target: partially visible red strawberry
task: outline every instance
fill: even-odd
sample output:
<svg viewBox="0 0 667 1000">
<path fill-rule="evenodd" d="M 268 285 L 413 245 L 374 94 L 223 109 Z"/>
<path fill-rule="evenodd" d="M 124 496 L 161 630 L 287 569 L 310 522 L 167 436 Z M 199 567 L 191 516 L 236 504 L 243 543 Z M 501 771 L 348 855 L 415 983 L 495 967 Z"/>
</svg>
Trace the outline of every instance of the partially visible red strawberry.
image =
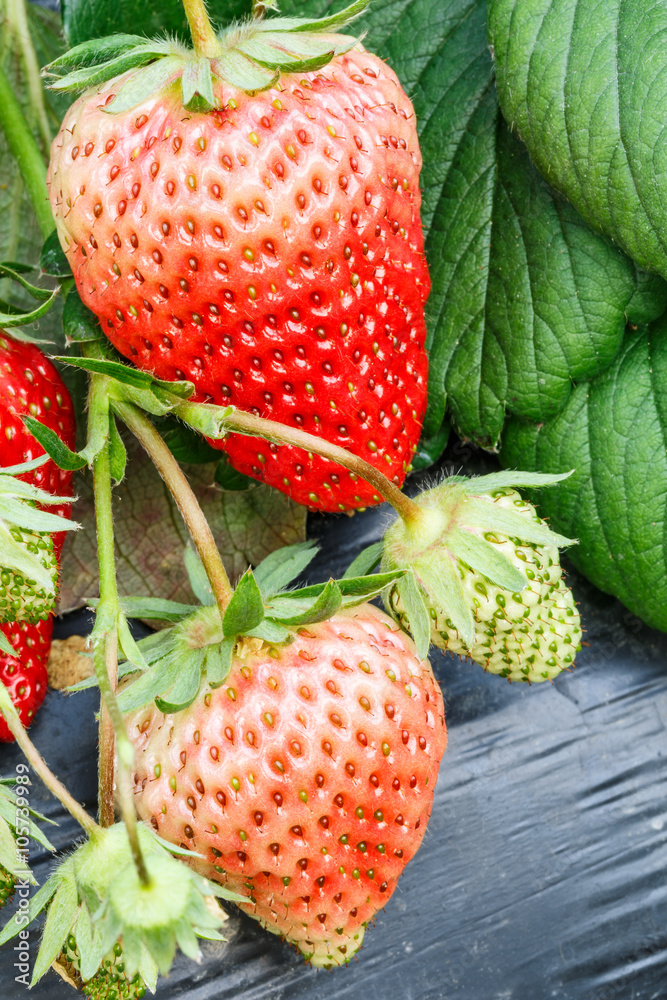
<svg viewBox="0 0 667 1000">
<path fill-rule="evenodd" d="M 0 466 L 18 465 L 44 454 L 44 449 L 26 429 L 21 418 L 24 414 L 32 416 L 57 433 L 68 447 L 75 448 L 75 422 L 73 406 L 67 389 L 58 371 L 36 345 L 15 340 L 0 330 Z M 34 472 L 19 477 L 56 496 L 72 496 L 72 473 L 62 471 L 52 460 L 48 461 Z M 67 517 L 70 512 L 70 505 L 48 506 L 51 513 Z M 66 532 L 58 532 L 53 538 L 56 555 L 60 555 Z"/>
<path fill-rule="evenodd" d="M 349 962 L 361 943 L 366 925 L 390 897 L 405 866 L 420 846 L 431 811 L 438 767 L 447 742 L 442 696 L 427 661 L 419 661 L 410 638 L 382 613 L 368 604 L 298 630 L 293 644 L 276 648 L 258 643 L 234 663 L 226 682 L 215 690 L 203 689 L 188 709 L 166 717 L 153 705 L 128 717 L 128 729 L 137 751 L 136 801 L 139 814 L 165 839 L 203 854 L 198 871 L 252 897 L 244 908 L 268 929 L 287 938 L 315 965 L 330 966 Z"/>
<path fill-rule="evenodd" d="M 33 624 L 22 622 L 0 626 L 0 629 L 16 652 L 16 657 L 11 657 L 0 649 L 0 680 L 8 689 L 13 702 L 25 727 L 31 724 L 46 695 L 48 680 L 46 666 L 51 646 L 51 640 L 53 629 L 53 617 Z M 14 738 L 1 714 L 0 717 L 0 742 L 13 742 Z"/>
<path fill-rule="evenodd" d="M 83 301 L 96 313 L 112 343 L 137 366 L 165 379 L 190 379 L 197 388 L 196 399 L 237 407 L 319 435 L 365 458 L 400 486 L 419 440 L 427 389 L 424 306 L 429 289 L 420 216 L 420 154 L 413 108 L 392 69 L 359 46 L 315 71 L 285 74 L 267 90 L 251 95 L 219 78 L 212 82 L 217 111 L 185 113 L 179 92 L 172 86 L 115 115 L 109 104 L 132 73 L 90 90 L 71 107 L 53 144 L 49 174 L 50 198 L 60 237 Z M 299 449 L 233 435 L 221 444 L 236 469 L 274 486 L 301 503 L 323 510 L 359 508 L 381 500 L 373 488 L 341 467 Z"/>
</svg>

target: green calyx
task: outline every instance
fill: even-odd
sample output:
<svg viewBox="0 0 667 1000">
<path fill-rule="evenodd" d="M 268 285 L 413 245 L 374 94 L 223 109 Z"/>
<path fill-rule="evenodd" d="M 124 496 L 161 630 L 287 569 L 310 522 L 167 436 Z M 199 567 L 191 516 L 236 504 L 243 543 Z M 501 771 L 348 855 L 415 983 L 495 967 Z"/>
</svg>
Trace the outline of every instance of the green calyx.
<svg viewBox="0 0 667 1000">
<path fill-rule="evenodd" d="M 315 556 L 317 550 L 310 541 L 280 548 L 243 575 L 222 618 L 215 604 L 202 566 L 194 553 L 186 549 L 186 564 L 193 591 L 203 606 L 140 598 L 121 598 L 121 609 L 126 616 L 171 621 L 173 626 L 136 643 L 136 656 L 126 652 L 129 660 L 120 667 L 119 676 L 134 675 L 133 683 L 123 689 L 117 699 L 123 712 L 133 711 L 153 701 L 164 714 L 182 710 L 194 701 L 205 682 L 213 689 L 223 684 L 231 670 L 234 658 L 243 649 L 266 646 L 270 651 L 292 642 L 298 628 L 329 619 L 340 609 L 353 607 L 373 598 L 403 575 L 402 571 L 346 577 L 292 590 L 285 590 Z M 90 686 L 92 679 L 78 687 Z"/>
<path fill-rule="evenodd" d="M 54 78 L 50 85 L 53 90 L 69 92 L 88 89 L 128 73 L 113 101 L 106 105 L 104 111 L 121 114 L 157 92 L 180 81 L 183 105 L 189 111 L 210 111 L 222 106 L 213 89 L 214 82 L 220 81 L 249 94 L 260 92 L 276 85 L 282 73 L 303 73 L 317 70 L 357 45 L 359 38 L 338 33 L 366 9 L 370 0 L 356 0 L 343 11 L 320 19 L 285 17 L 255 18 L 227 27 L 206 46 L 205 54 L 190 49 L 172 40 L 148 40 L 139 36 L 119 35 L 104 39 L 94 39 L 75 47 L 48 65 L 43 72 Z"/>
<path fill-rule="evenodd" d="M 461 580 L 461 570 L 472 572 L 490 583 L 514 595 L 530 585 L 523 571 L 501 551 L 499 543 L 509 538 L 528 544 L 561 547 L 575 542 L 554 532 L 536 516 L 526 516 L 527 505 L 521 502 L 522 513 L 493 502 L 516 487 L 539 487 L 553 485 L 570 475 L 547 475 L 507 471 L 472 479 L 454 476 L 414 499 L 422 515 L 407 523 L 400 519 L 392 524 L 385 535 L 381 565 L 383 570 L 411 570 L 391 588 L 405 611 L 420 656 L 425 656 L 430 642 L 432 617 L 443 617 L 449 621 L 467 648 L 471 647 L 475 638 L 475 624 L 473 610 Z M 392 601 L 388 601 L 388 609 L 393 613 Z"/>
<path fill-rule="evenodd" d="M 203 878 L 172 856 L 191 858 L 193 852 L 167 845 L 148 828 L 139 824 L 139 838 L 149 878 L 145 885 L 138 876 L 124 823 L 98 830 L 58 867 L 29 903 L 29 921 L 48 908 L 41 946 L 35 962 L 31 986 L 38 982 L 55 960 L 66 974 L 91 984 L 86 995 L 102 998 L 115 995 L 103 991 L 116 974 L 119 978 L 118 997 L 142 997 L 141 989 L 154 991 L 158 973 L 167 975 L 177 947 L 191 958 L 199 958 L 198 939 L 223 940 L 219 930 L 226 917 L 214 897 L 240 902 L 245 899 Z M 18 914 L 7 923 L 0 934 L 0 944 L 7 942 L 26 926 L 25 917 Z"/>
<path fill-rule="evenodd" d="M 58 581 L 58 566 L 51 533 L 79 527 L 76 523 L 43 510 L 36 506 L 71 503 L 71 498 L 54 496 L 16 477 L 33 469 L 47 459 L 43 455 L 43 459 L 0 470 L 0 622 L 28 621 L 33 623 L 48 616 L 54 610 Z"/>
</svg>

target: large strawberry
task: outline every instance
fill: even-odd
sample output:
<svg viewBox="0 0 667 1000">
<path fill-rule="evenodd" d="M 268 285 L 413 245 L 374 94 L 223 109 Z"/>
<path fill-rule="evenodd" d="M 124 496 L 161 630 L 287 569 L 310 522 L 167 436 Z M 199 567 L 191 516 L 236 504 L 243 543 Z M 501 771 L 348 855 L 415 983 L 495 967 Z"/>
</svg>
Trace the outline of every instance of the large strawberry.
<svg viewBox="0 0 667 1000">
<path fill-rule="evenodd" d="M 15 651 L 15 655 L 11 656 L 0 649 L 0 680 L 7 688 L 24 726 L 28 727 L 33 722 L 37 711 L 41 706 L 47 693 L 48 677 L 46 667 L 50 650 L 54 619 L 50 617 L 35 624 L 20 622 L 0 626 L 0 630 Z M 0 742 L 13 742 L 14 738 L 1 714 L 0 717 Z"/>
<path fill-rule="evenodd" d="M 231 405 L 317 434 L 362 456 L 401 485 L 419 437 L 426 399 L 425 302 L 429 288 L 420 217 L 420 156 L 413 108 L 392 69 L 346 36 L 332 33 L 367 5 L 359 0 L 347 11 L 315 23 L 297 19 L 255 20 L 210 39 L 197 60 L 179 45 L 128 38 L 86 44 L 53 65 L 55 69 L 86 65 L 56 85 L 64 88 L 97 84 L 70 108 L 53 145 L 49 175 L 51 206 L 81 297 L 98 317 L 109 339 L 132 363 L 165 379 L 190 379 L 200 400 Z M 323 510 L 358 508 L 380 501 L 376 490 L 339 466 L 296 448 L 233 435 L 221 444 L 236 469 L 273 485 L 300 502 Z M 100 85 L 108 55 L 122 55 L 123 66 L 164 58 Z M 182 76 L 182 92 L 173 85 Z"/>
<path fill-rule="evenodd" d="M 428 663 L 417 658 L 412 641 L 383 613 L 366 604 L 297 630 L 292 645 L 274 645 L 256 640 L 235 660 L 225 682 L 214 690 L 204 687 L 187 709 L 166 716 L 152 704 L 128 717 L 129 732 L 137 750 L 136 801 L 139 814 L 166 839 L 202 854 L 197 870 L 251 897 L 242 907 L 266 927 L 296 945 L 313 964 L 327 967 L 348 963 L 361 944 L 366 925 L 391 896 L 402 870 L 420 846 L 431 810 L 440 760 L 446 746 L 443 700 Z"/>
</svg>

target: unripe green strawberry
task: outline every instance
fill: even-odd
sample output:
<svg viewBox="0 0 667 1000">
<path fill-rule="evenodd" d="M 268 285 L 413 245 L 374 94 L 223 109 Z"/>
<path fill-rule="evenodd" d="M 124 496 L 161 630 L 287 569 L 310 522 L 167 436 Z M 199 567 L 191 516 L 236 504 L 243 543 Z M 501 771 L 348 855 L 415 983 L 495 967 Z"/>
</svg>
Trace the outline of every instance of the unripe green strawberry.
<svg viewBox="0 0 667 1000">
<path fill-rule="evenodd" d="M 472 480 L 454 476 L 416 499 L 423 517 L 408 525 L 399 520 L 386 533 L 382 568 L 412 567 L 417 584 L 418 595 L 408 593 L 404 579 L 396 582 L 387 595 L 387 605 L 404 626 L 412 630 L 425 605 L 431 642 L 443 649 L 472 659 L 489 671 L 515 681 L 538 682 L 551 679 L 573 664 L 582 636 L 579 613 L 560 566 L 558 547 L 572 542 L 552 532 L 530 504 L 509 485 L 514 480 L 531 485 L 549 485 L 553 477 L 533 477 L 518 473 L 502 473 Z"/>
<path fill-rule="evenodd" d="M 34 624 L 52 613 L 59 580 L 59 567 L 54 545 L 53 537 L 50 533 L 34 531 L 17 525 L 10 525 L 7 529 L 12 539 L 16 542 L 28 553 L 36 557 L 47 572 L 51 580 L 51 587 L 47 588 L 17 569 L 7 566 L 0 568 L 0 622 L 6 623 L 18 621 L 24 621 Z"/>
<path fill-rule="evenodd" d="M 14 876 L 0 863 L 0 909 L 7 905 L 12 899 L 14 894 L 16 881 Z"/>
<path fill-rule="evenodd" d="M 381 612 L 367 603 L 296 631 L 292 644 L 276 647 L 255 640 L 243 658 L 237 656 L 224 683 L 213 690 L 204 687 L 186 710 L 165 716 L 152 704 L 127 717 L 128 732 L 136 747 L 136 805 L 140 816 L 151 823 L 161 837 L 204 856 L 191 862 L 199 872 L 251 897 L 241 907 L 268 929 L 292 942 L 314 966 L 331 967 L 348 963 L 361 945 L 366 925 L 388 901 L 405 866 L 420 846 L 431 811 L 439 764 L 447 743 L 442 697 L 427 661 L 419 660 L 409 637 Z"/>
<path fill-rule="evenodd" d="M 69 935 L 58 962 L 80 988 L 84 995 L 92 1000 L 142 1000 L 147 994 L 146 984 L 138 972 L 132 978 L 128 978 L 123 957 L 122 945 L 117 942 L 104 958 L 99 969 L 91 979 L 85 982 L 80 982 L 80 958 L 76 940 L 73 935 Z"/>
</svg>

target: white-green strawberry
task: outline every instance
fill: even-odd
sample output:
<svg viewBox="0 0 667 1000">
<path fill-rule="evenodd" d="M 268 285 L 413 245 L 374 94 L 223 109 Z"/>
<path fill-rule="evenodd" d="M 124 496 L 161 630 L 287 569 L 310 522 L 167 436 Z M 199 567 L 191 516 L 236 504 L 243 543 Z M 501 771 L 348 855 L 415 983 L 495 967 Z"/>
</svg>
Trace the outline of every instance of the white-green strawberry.
<svg viewBox="0 0 667 1000">
<path fill-rule="evenodd" d="M 581 623 L 574 599 L 564 580 L 557 549 L 574 542 L 553 532 L 513 486 L 548 486 L 565 477 L 506 472 L 472 479 L 452 477 L 416 498 L 415 517 L 408 521 L 399 518 L 385 533 L 382 569 L 412 568 L 413 574 L 396 582 L 386 594 L 387 606 L 406 628 L 443 649 L 472 659 L 489 671 L 515 681 L 539 682 L 552 679 L 572 664 L 581 642 Z"/>
<path fill-rule="evenodd" d="M 46 532 L 39 532 L 14 524 L 0 524 L 0 537 L 4 535 L 4 540 L 15 543 L 7 554 L 7 562 L 13 561 L 13 565 L 0 565 L 0 622 L 26 621 L 33 624 L 49 616 L 54 609 L 59 577 L 59 569 L 52 536 Z M 35 559 L 43 572 L 38 578 L 31 560 Z"/>
<path fill-rule="evenodd" d="M 54 611 L 59 579 L 59 549 L 58 534 L 78 527 L 75 522 L 44 509 L 49 506 L 69 505 L 71 497 L 54 496 L 42 489 L 22 480 L 20 476 L 45 464 L 45 457 L 9 467 L 0 467 L 0 623 L 28 622 L 34 624 L 48 617 Z"/>
</svg>

